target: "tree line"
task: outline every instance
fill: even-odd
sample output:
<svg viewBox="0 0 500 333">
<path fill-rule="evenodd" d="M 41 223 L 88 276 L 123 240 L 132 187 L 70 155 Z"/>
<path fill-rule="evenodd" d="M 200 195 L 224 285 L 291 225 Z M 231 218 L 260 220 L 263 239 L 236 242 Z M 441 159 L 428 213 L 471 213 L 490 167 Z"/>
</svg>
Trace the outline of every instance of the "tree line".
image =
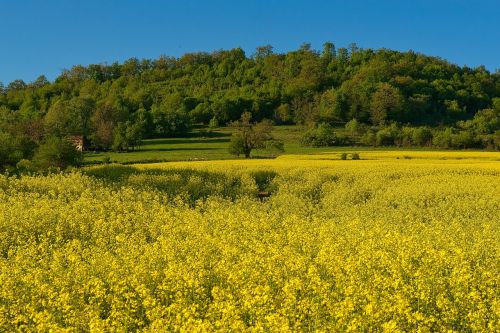
<svg viewBox="0 0 500 333">
<path fill-rule="evenodd" d="M 163 56 L 153 60 L 132 58 L 122 63 L 78 65 L 64 71 L 51 83 L 43 75 L 31 83 L 18 80 L 0 86 L 0 160 L 2 165 L 17 163 L 20 159 L 31 159 L 40 145 L 70 136 L 81 136 L 87 138 L 93 148 L 123 150 L 134 149 L 143 138 L 177 136 L 187 134 L 193 124 L 227 125 L 241 118 L 246 111 L 254 121 L 268 119 L 277 124 L 293 124 L 306 125 L 312 131 L 354 122 L 359 124 L 356 135 L 368 142 L 391 144 L 391 140 L 382 138 L 385 132 L 417 127 L 447 133 L 451 143 L 453 136 L 467 132 L 476 146 L 499 148 L 500 72 L 491 73 L 482 66 L 475 68 L 454 65 L 445 60 L 410 51 L 402 52 L 385 49 L 363 49 L 354 44 L 339 48 L 327 41 L 321 50 L 312 49 L 310 44 L 304 44 L 296 50 L 285 53 L 275 53 L 270 45 L 259 47 L 249 56 L 240 48 L 211 52 L 188 53 L 178 58 Z"/>
</svg>

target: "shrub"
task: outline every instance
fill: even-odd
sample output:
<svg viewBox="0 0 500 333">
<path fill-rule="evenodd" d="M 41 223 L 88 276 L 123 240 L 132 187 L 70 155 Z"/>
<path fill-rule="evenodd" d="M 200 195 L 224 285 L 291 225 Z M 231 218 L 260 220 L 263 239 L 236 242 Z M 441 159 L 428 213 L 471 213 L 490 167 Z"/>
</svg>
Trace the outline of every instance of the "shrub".
<svg viewBox="0 0 500 333">
<path fill-rule="evenodd" d="M 349 136 L 342 134 L 338 134 L 334 143 L 334 145 L 339 146 L 349 146 L 354 144 L 355 142 L 353 138 Z"/>
<path fill-rule="evenodd" d="M 433 145 L 443 148 L 448 148 L 452 147 L 452 137 L 454 133 L 452 128 L 446 128 L 446 129 L 438 131 L 434 134 L 432 142 L 433 142 Z"/>
<path fill-rule="evenodd" d="M 479 147 L 485 144 L 481 142 L 481 138 L 477 137 L 471 130 L 458 131 L 451 128 L 447 128 L 444 130 L 439 131 L 434 134 L 433 143 L 436 146 L 444 148 L 460 148 L 458 149 Z"/>
<path fill-rule="evenodd" d="M 276 156 L 285 151 L 283 141 L 277 140 L 269 140 L 265 142 L 265 149 L 271 153 L 273 155 L 271 156 Z"/>
<path fill-rule="evenodd" d="M 231 137 L 230 142 L 228 148 L 229 153 L 236 156 L 239 156 L 244 154 L 244 141 L 242 136 L 241 135 L 233 134 Z"/>
<path fill-rule="evenodd" d="M 343 152 L 345 153 L 342 153 L 340 159 L 343 160 L 347 160 L 347 153 Z"/>
<path fill-rule="evenodd" d="M 218 126 L 219 128 L 219 122 L 217 118 L 216 117 L 212 117 L 209 122 L 209 126 L 208 124 L 209 130 L 215 130 Z"/>
<path fill-rule="evenodd" d="M 21 159 L 16 165 L 16 169 L 21 173 L 28 173 L 36 171 L 36 168 L 32 161 L 25 159 Z"/>
<path fill-rule="evenodd" d="M 63 169 L 71 165 L 79 165 L 82 161 L 82 154 L 76 150 L 75 146 L 69 141 L 65 139 L 56 137 L 48 137 L 45 141 L 37 150 L 33 159 L 34 164 L 38 167 L 44 169 L 55 168 L 59 168 Z"/>
<path fill-rule="evenodd" d="M 364 134 L 366 131 L 365 126 L 359 122 L 354 118 L 345 124 L 345 128 L 351 137 L 355 137 Z"/>
<path fill-rule="evenodd" d="M 394 138 L 389 130 L 385 129 L 380 129 L 376 134 L 376 145 L 379 146 L 389 146 L 394 144 Z"/>
<path fill-rule="evenodd" d="M 401 138 L 400 138 L 402 146 L 409 146 L 413 145 L 413 140 L 412 140 L 414 129 L 415 128 L 409 127 L 403 127 L 401 130 Z"/>
<path fill-rule="evenodd" d="M 0 169 L 5 167 L 9 165 L 12 166 L 16 165 L 17 162 L 24 158 L 26 154 L 24 153 L 21 141 L 17 138 L 8 133 L 0 132 Z"/>
<path fill-rule="evenodd" d="M 481 143 L 482 141 L 482 146 L 489 150 L 500 150 L 500 130 L 498 131 L 497 131 L 493 134 L 484 135 L 480 137 Z"/>
<path fill-rule="evenodd" d="M 308 146 L 319 147 L 332 146 L 336 144 L 337 138 L 332 126 L 326 123 L 321 123 L 316 127 L 312 128 L 305 133 L 302 139 L 302 143 Z"/>
<path fill-rule="evenodd" d="M 254 179 L 256 184 L 259 191 L 266 191 L 271 192 L 275 190 L 276 186 L 272 184 L 272 182 L 277 175 L 278 174 L 274 171 L 256 171 L 251 174 L 251 175 Z"/>
<path fill-rule="evenodd" d="M 351 156 L 352 160 L 360 160 L 360 157 L 358 153 L 357 152 L 353 152 Z"/>
<path fill-rule="evenodd" d="M 401 130 L 394 124 L 390 125 L 392 126 L 385 127 L 379 130 L 376 134 L 376 145 L 379 146 L 385 146 L 398 145 L 398 146 L 402 144 L 402 137 Z"/>
<path fill-rule="evenodd" d="M 478 147 L 479 145 L 478 139 L 476 137 L 471 131 L 461 131 L 458 133 L 453 135 L 452 138 L 452 147 L 455 148 L 469 148 Z"/>
<path fill-rule="evenodd" d="M 418 146 L 427 146 L 431 144 L 432 142 L 433 134 L 432 136 L 432 131 L 427 127 L 418 127 L 413 129 L 412 136 L 412 143 Z"/>
<path fill-rule="evenodd" d="M 365 145 L 369 145 L 372 146 L 376 144 L 376 135 L 372 130 L 368 131 L 361 137 L 360 142 Z"/>
</svg>

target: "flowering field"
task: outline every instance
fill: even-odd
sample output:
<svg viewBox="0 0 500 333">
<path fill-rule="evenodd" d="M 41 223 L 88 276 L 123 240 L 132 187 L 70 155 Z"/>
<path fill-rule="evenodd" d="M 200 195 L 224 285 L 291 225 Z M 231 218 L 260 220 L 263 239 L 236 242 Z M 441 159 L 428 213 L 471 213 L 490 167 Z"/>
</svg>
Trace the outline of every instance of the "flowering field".
<svg viewBox="0 0 500 333">
<path fill-rule="evenodd" d="M 361 153 L 361 160 L 339 160 L 338 154 L 284 157 L 273 160 L 187 162 L 126 166 L 101 166 L 70 173 L 45 176 L 0 177 L 0 331 L 73 332 L 175 331 L 268 332 L 306 331 L 331 332 L 466 331 L 495 332 L 500 329 L 500 156 L 496 153 L 399 152 Z"/>
</svg>

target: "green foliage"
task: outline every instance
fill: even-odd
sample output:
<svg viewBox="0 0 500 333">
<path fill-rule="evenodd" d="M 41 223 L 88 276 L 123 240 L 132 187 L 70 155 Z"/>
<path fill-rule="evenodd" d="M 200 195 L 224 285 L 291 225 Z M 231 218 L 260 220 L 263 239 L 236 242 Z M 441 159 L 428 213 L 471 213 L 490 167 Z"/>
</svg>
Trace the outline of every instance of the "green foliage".
<svg viewBox="0 0 500 333">
<path fill-rule="evenodd" d="M 427 127 L 418 127 L 413 129 L 412 138 L 412 143 L 417 146 L 427 146 L 431 144 L 433 135 L 432 136 L 432 131 Z"/>
<path fill-rule="evenodd" d="M 235 156 L 243 155 L 247 158 L 249 158 L 252 150 L 266 147 L 266 143 L 272 140 L 273 138 L 271 134 L 272 126 L 270 122 L 266 120 L 259 123 L 251 123 L 251 114 L 247 112 L 242 114 L 241 119 L 232 123 L 232 127 L 234 127 L 236 131 L 231 138 L 229 146 L 229 152 Z M 283 147 L 276 143 L 272 148 L 282 149 Z"/>
<path fill-rule="evenodd" d="M 155 105 L 152 110 L 154 129 L 155 134 L 162 137 L 168 137 L 175 136 L 187 133 L 191 126 L 191 120 L 188 114 L 182 97 L 178 94 L 172 94 L 165 97 L 161 104 Z"/>
<path fill-rule="evenodd" d="M 376 145 L 377 138 L 376 133 L 377 132 L 372 129 L 370 129 L 362 135 L 360 139 L 360 143 L 364 145 L 372 146 Z"/>
<path fill-rule="evenodd" d="M 22 174 L 27 173 L 31 173 L 37 171 L 37 169 L 35 165 L 34 165 L 32 161 L 25 159 L 21 159 L 16 165 L 16 170 Z"/>
<path fill-rule="evenodd" d="M 140 145 L 143 135 L 143 131 L 142 124 L 138 122 L 133 123 L 128 121 L 125 123 L 120 123 L 116 126 L 114 130 L 114 134 L 113 149 L 118 151 L 123 150 L 127 150 L 131 149 L 133 150 Z"/>
<path fill-rule="evenodd" d="M 464 131 L 458 131 L 452 128 L 446 128 L 446 129 L 439 131 L 434 132 L 433 145 L 443 148 L 453 148 L 457 149 L 472 148 L 476 148 L 481 147 L 481 138 L 477 136 L 471 131 L 466 130 Z"/>
<path fill-rule="evenodd" d="M 275 119 L 280 123 L 291 123 L 293 119 L 293 114 L 290 105 L 287 103 L 283 104 L 281 104 L 276 108 L 275 115 Z"/>
<path fill-rule="evenodd" d="M 473 119 L 467 121 L 463 121 L 458 123 L 459 127 L 464 129 L 473 131 L 478 134 L 491 134 L 500 129 L 500 106 L 499 108 L 489 109 L 485 109 L 480 111 L 474 115 Z"/>
<path fill-rule="evenodd" d="M 256 171 L 252 173 L 251 174 L 251 175 L 254 179 L 256 184 L 259 191 L 273 192 L 277 189 L 275 184 L 273 182 L 274 178 L 278 175 L 277 172 L 273 171 L 266 171 L 260 170 L 262 171 Z"/>
<path fill-rule="evenodd" d="M 18 162 L 24 158 L 30 158 L 33 152 L 33 146 L 31 142 L 21 137 L 16 137 L 10 133 L 0 131 L 0 170 L 1 170 L 8 166 L 15 166 Z"/>
<path fill-rule="evenodd" d="M 302 142 L 305 145 L 316 147 L 321 147 L 332 146 L 336 144 L 336 135 L 334 131 L 332 126 L 326 123 L 321 123 L 318 125 L 308 130 L 304 135 Z"/>
<path fill-rule="evenodd" d="M 73 143 L 64 138 L 52 137 L 48 137 L 38 148 L 33 158 L 33 161 L 36 166 L 42 169 L 55 168 L 63 169 L 69 166 L 78 165 L 82 162 L 82 154 L 77 151 Z"/>
<path fill-rule="evenodd" d="M 238 134 L 233 134 L 231 137 L 230 142 L 228 148 L 229 153 L 236 156 L 244 155 L 245 154 L 244 147 L 245 143 L 243 138 L 242 135 Z"/>
<path fill-rule="evenodd" d="M 446 128 L 446 129 L 439 131 L 438 131 L 434 134 L 433 141 L 433 145 L 444 148 L 451 148 L 453 145 L 453 138 L 454 132 L 452 128 Z"/>
<path fill-rule="evenodd" d="M 341 138 L 338 134 L 335 143 L 328 139 L 326 144 L 348 144 L 355 142 L 373 145 L 399 144 L 410 145 L 428 145 L 433 139 L 429 137 L 429 129 L 441 126 L 471 132 L 475 139 L 464 133 L 447 146 L 491 146 L 499 129 L 500 95 L 500 76 L 481 67 L 476 68 L 460 67 L 441 59 L 413 52 L 361 49 L 355 45 L 337 48 L 332 42 L 326 42 L 321 52 L 313 49 L 306 43 L 296 50 L 281 54 L 274 53 L 271 45 L 260 46 L 252 57 L 247 57 L 241 48 L 211 52 L 188 53 L 178 58 L 162 57 L 153 60 L 132 58 L 121 64 L 77 66 L 63 72 L 53 83 L 42 76 L 30 83 L 17 80 L 0 89 L 0 131 L 35 145 L 40 143 L 44 137 L 78 135 L 90 141 L 91 147 L 124 150 L 137 146 L 141 138 L 185 136 L 195 123 L 209 124 L 211 129 L 239 120 L 244 112 L 250 112 L 254 120 L 272 119 L 278 124 L 299 124 L 313 127 L 325 123 L 335 126 L 345 126 L 349 138 Z M 407 127 L 423 127 L 415 132 L 407 131 L 399 136 L 394 136 L 394 130 L 386 131 L 385 126 L 393 123 Z M 367 128 L 372 125 L 379 127 L 373 130 Z M 317 144 L 326 145 L 320 139 Z M 129 124 L 141 123 L 136 127 Z"/>
<path fill-rule="evenodd" d="M 56 101 L 49 109 L 44 119 L 45 127 L 47 132 L 53 135 L 61 136 L 74 135 L 78 135 L 87 136 L 90 131 L 90 118 L 94 105 L 94 101 L 90 98 L 75 97 L 74 99 L 68 100 L 61 99 Z"/>
<path fill-rule="evenodd" d="M 348 132 L 351 137 L 356 137 L 365 133 L 366 131 L 365 127 L 359 122 L 354 118 L 346 123 L 345 126 L 346 131 Z"/>
<path fill-rule="evenodd" d="M 313 127 L 306 131 L 302 138 L 301 143 L 306 146 L 318 147 L 337 146 L 343 146 L 352 145 L 355 141 L 355 137 L 344 135 L 346 134 L 337 134 L 334 129 L 330 124 L 326 123 L 321 123 L 314 127 Z"/>
<path fill-rule="evenodd" d="M 374 125 L 383 125 L 387 119 L 396 120 L 404 120 L 403 107 L 404 99 L 399 90 L 387 83 L 381 83 L 371 97 L 370 108 L 371 120 Z"/>
<path fill-rule="evenodd" d="M 390 126 L 381 128 L 376 134 L 376 140 L 375 142 L 376 146 L 390 146 L 398 144 L 399 146 L 400 132 L 398 128 L 394 123 Z"/>
<path fill-rule="evenodd" d="M 216 117 L 212 117 L 210 120 L 209 124 L 209 128 L 210 130 L 214 130 L 215 128 L 219 127 L 219 123 L 217 118 Z"/>
<path fill-rule="evenodd" d="M 284 152 L 285 150 L 284 142 L 280 140 L 276 140 L 273 139 L 265 141 L 264 145 L 264 149 L 271 153 L 273 157 L 274 157 Z"/>
<path fill-rule="evenodd" d="M 469 131 L 461 131 L 456 134 L 452 135 L 452 141 L 451 145 L 453 148 L 457 148 L 461 149 L 466 148 L 471 148 L 478 147 L 479 143 L 476 137 L 473 132 Z"/>
<path fill-rule="evenodd" d="M 482 146 L 490 150 L 500 150 L 500 130 L 497 130 L 495 133 L 481 136 L 479 138 L 482 142 Z"/>
</svg>

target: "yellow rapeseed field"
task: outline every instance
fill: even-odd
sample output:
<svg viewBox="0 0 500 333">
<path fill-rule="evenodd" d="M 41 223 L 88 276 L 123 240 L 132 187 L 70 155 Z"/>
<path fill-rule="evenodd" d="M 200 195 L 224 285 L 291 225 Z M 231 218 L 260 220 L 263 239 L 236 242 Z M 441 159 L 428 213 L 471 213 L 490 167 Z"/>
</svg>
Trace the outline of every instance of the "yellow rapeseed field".
<svg viewBox="0 0 500 333">
<path fill-rule="evenodd" d="M 127 166 L 102 166 L 46 176 L 0 177 L 0 332 L 123 332 L 134 331 L 157 332 L 298 332 L 499 332 L 500 325 L 500 154 L 475 152 L 395 152 L 360 152 L 361 160 L 340 160 L 338 154 L 283 156 L 274 160 L 183 162 Z"/>
</svg>

